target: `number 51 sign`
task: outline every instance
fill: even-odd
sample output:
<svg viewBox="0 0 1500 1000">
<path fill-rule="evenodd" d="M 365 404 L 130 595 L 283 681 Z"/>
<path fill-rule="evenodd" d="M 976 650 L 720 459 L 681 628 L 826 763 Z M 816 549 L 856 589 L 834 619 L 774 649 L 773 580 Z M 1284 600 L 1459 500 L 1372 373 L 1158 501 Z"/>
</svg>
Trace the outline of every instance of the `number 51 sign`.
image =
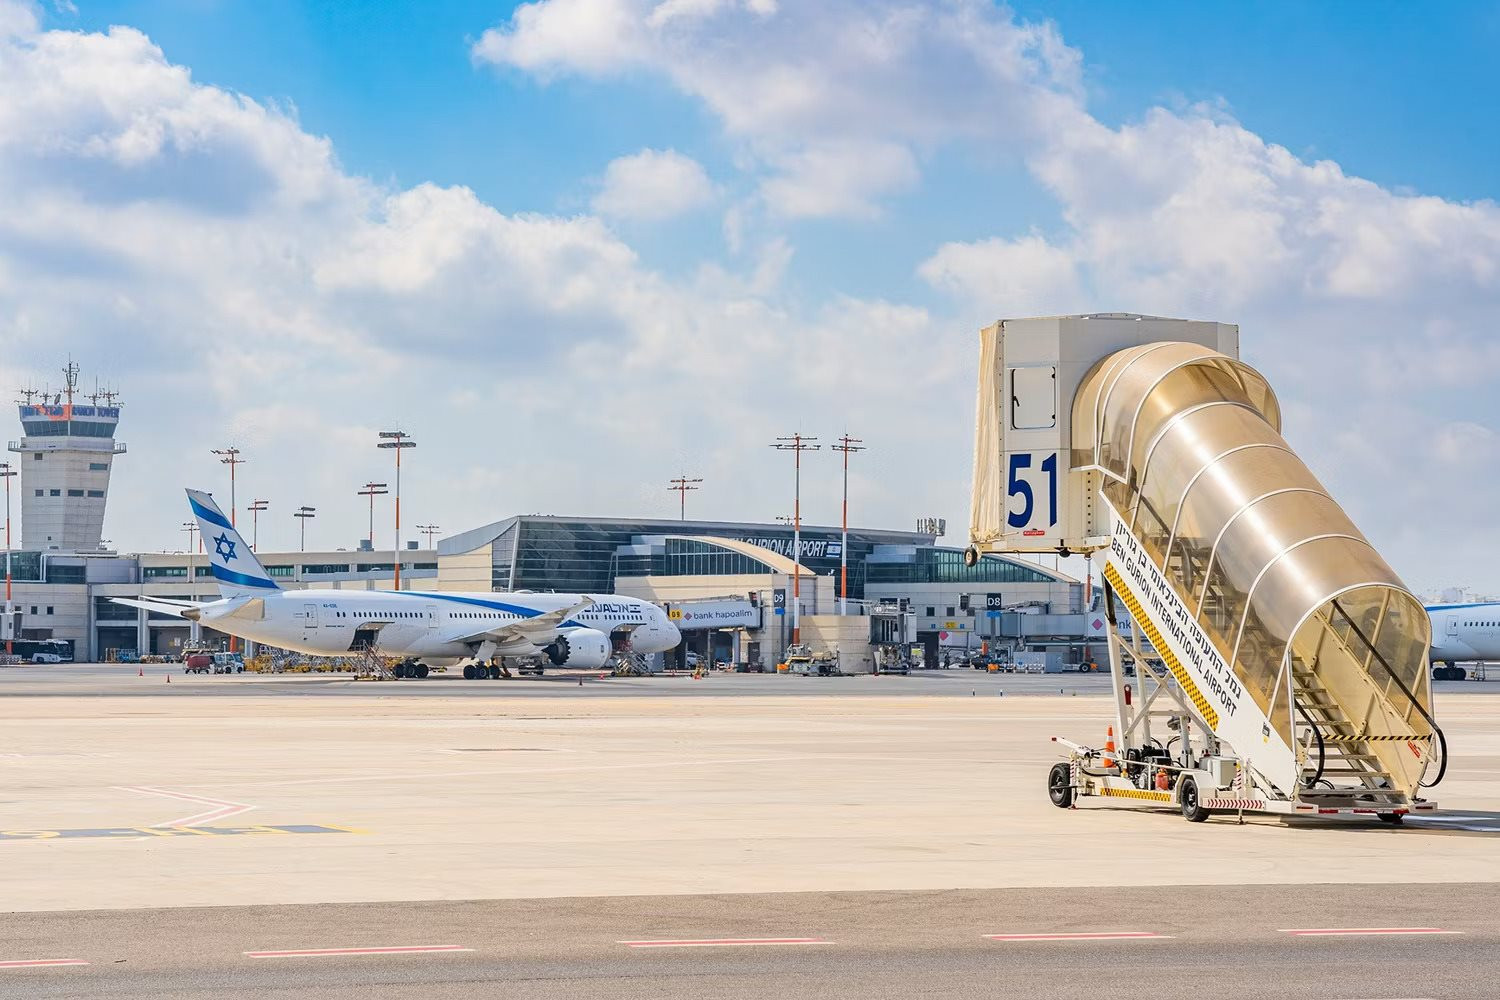
<svg viewBox="0 0 1500 1000">
<path fill-rule="evenodd" d="M 1036 537 L 1050 535 L 1058 522 L 1058 453 L 1054 452 L 1009 452 L 1006 457 L 1007 482 L 1006 523 L 1010 530 L 1028 537 Z"/>
</svg>

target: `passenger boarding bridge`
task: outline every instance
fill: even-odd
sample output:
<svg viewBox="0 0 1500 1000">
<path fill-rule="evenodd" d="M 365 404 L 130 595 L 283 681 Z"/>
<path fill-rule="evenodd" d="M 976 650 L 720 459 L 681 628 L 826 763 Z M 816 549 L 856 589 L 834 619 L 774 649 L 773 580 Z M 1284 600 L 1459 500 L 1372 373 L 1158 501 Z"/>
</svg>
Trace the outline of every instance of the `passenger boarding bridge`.
<svg viewBox="0 0 1500 1000">
<path fill-rule="evenodd" d="M 1409 811 L 1434 808 L 1420 796 L 1446 769 L 1446 746 L 1432 714 L 1428 616 L 1415 598 L 1280 435 L 1281 410 L 1266 379 L 1238 358 L 1238 329 L 1229 325 L 1113 314 L 1001 322 L 983 331 L 970 551 L 1089 553 L 1106 587 L 1117 723 L 1101 749 L 1061 740 L 1072 752 L 1049 776 L 1049 792 L 1059 806 L 1097 797 L 1103 804 L 1176 805 L 1192 820 L 1205 819 L 1211 810 L 1313 814 L 1355 812 L 1398 823 Z M 1120 626 L 1127 615 L 1154 649 L 1150 657 Z"/>
</svg>

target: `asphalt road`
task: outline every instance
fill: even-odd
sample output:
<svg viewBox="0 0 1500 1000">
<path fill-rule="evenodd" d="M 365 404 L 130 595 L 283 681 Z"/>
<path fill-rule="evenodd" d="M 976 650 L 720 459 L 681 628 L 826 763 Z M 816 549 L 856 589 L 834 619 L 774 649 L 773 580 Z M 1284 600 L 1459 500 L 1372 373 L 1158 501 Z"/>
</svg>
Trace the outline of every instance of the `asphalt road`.
<svg viewBox="0 0 1500 1000">
<path fill-rule="evenodd" d="M 1489 1000 L 1497 995 L 1500 955 L 1494 921 L 1500 888 L 1491 884 L 1166 887 L 587 898 L 8 914 L 0 918 L 0 997 L 320 997 L 369 999 L 455 996 L 526 998 L 911 998 L 915 997 L 1198 1000 L 1212 998 Z M 254 957 L 252 952 L 394 947 L 466 949 L 383 954 Z M 985 935 L 1111 933 L 1161 935 L 1099 940 L 994 940 Z M 72 959 L 86 964 L 15 969 L 3 963 L 31 959 Z M 684 945 L 703 940 L 806 939 L 808 943 Z M 1367 933 L 1310 936 L 1287 931 L 1351 929 Z"/>
</svg>

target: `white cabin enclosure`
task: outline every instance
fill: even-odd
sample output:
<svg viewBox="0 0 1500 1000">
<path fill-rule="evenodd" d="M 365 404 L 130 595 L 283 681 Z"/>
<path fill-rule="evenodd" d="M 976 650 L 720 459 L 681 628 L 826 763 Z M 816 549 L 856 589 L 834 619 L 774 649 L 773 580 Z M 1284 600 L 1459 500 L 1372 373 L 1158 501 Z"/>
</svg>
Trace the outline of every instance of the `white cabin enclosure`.
<svg viewBox="0 0 1500 1000">
<path fill-rule="evenodd" d="M 1048 777 L 1054 803 L 1099 795 L 1115 804 L 1177 804 L 1193 820 L 1213 810 L 1375 814 L 1390 822 L 1430 805 L 1419 794 L 1446 770 L 1445 740 L 1432 715 L 1427 653 L 1431 632 L 1426 612 L 1281 436 L 1279 403 L 1264 377 L 1237 359 L 1237 328 L 1221 324 L 1113 314 L 999 322 L 982 333 L 970 552 L 1079 552 L 1093 557 L 1105 584 L 1116 707 L 1115 745 L 1096 750 L 1073 743 L 1071 764 Z"/>
</svg>

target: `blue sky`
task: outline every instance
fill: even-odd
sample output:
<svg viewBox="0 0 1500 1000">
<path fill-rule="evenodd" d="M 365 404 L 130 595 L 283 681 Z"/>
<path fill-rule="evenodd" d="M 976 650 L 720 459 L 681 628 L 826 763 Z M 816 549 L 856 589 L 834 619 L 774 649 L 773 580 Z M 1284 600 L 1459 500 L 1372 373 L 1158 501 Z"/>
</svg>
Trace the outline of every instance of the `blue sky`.
<svg viewBox="0 0 1500 1000">
<path fill-rule="evenodd" d="M 794 428 L 831 437 L 848 427 L 872 443 L 855 482 L 865 523 L 900 526 L 919 513 L 966 519 L 975 328 L 1000 316 L 1115 309 L 1238 321 L 1247 358 L 1267 371 L 1286 403 L 1289 437 L 1416 587 L 1462 584 L 1500 592 L 1500 551 L 1481 559 L 1431 544 L 1432 525 L 1463 525 L 1480 537 L 1499 536 L 1487 498 L 1500 484 L 1499 210 L 1496 205 L 1499 10 L 1492 4 L 1021 3 L 1012 10 L 970 0 L 548 0 L 520 9 L 508 4 L 337 4 L 0 0 L 0 194 L 19 207 L 0 222 L 0 378 L 46 381 L 60 342 L 126 380 L 132 455 L 175 456 L 167 465 L 122 463 L 112 533 L 123 545 L 170 545 L 176 520 L 156 521 L 179 483 L 212 484 L 211 447 L 245 447 L 253 491 L 321 507 L 330 538 L 361 510 L 350 486 L 378 472 L 363 445 L 370 428 L 400 420 L 423 432 L 423 459 L 444 478 L 411 477 L 415 517 L 460 529 L 520 510 L 670 516 L 669 476 L 704 474 L 704 514 L 767 520 L 787 505 L 780 463 L 764 442 Z M 837 478 L 811 475 L 809 516 L 832 519 Z M 191 420 L 170 401 L 194 398 Z"/>
</svg>

